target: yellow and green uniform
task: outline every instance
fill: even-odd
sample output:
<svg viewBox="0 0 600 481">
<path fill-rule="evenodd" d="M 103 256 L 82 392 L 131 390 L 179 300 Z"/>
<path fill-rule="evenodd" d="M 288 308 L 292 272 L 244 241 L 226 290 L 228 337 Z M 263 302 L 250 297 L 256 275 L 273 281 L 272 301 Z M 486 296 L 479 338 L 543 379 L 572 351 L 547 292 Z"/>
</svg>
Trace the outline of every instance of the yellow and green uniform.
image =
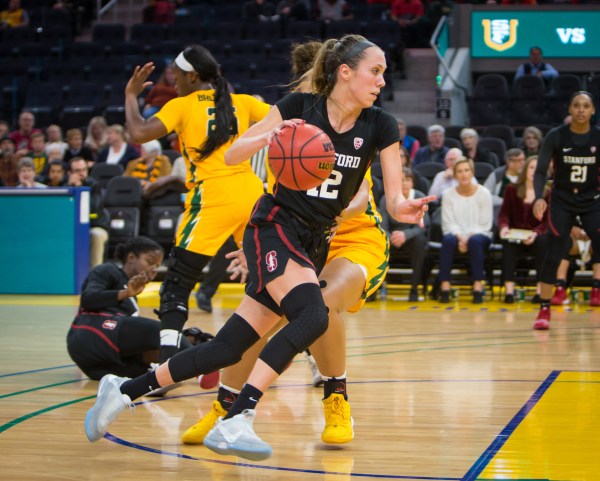
<svg viewBox="0 0 600 481">
<path fill-rule="evenodd" d="M 329 251 L 326 264 L 337 258 L 345 258 L 361 267 L 366 274 L 366 282 L 362 297 L 357 303 L 347 311 L 356 312 L 360 310 L 369 296 L 374 293 L 385 279 L 388 268 L 389 248 L 389 241 L 386 233 L 381 226 L 381 216 L 377 210 L 372 193 L 372 181 L 370 168 L 364 177 L 369 183 L 369 202 L 366 210 L 359 215 L 344 221 L 340 224 L 330 244 Z M 273 188 L 274 178 L 269 168 L 267 168 L 267 177 L 270 192 Z"/>
<path fill-rule="evenodd" d="M 203 160 L 199 160 L 195 149 L 200 149 L 210 130 L 214 128 L 215 116 L 214 90 L 203 90 L 170 100 L 155 116 L 163 123 L 169 132 L 174 131 L 179 137 L 182 154 L 187 167 L 186 184 L 189 190 L 186 196 L 184 217 L 176 236 L 176 245 L 190 251 L 208 256 L 214 256 L 223 243 L 232 235 L 239 245 L 255 202 L 264 191 L 262 183 L 252 170 L 249 160 L 234 166 L 227 166 L 224 161 L 224 155 L 236 137 L 232 137 Z M 248 129 L 251 124 L 264 118 L 271 107 L 248 95 L 231 94 L 237 125 L 236 135 L 240 135 Z"/>
</svg>

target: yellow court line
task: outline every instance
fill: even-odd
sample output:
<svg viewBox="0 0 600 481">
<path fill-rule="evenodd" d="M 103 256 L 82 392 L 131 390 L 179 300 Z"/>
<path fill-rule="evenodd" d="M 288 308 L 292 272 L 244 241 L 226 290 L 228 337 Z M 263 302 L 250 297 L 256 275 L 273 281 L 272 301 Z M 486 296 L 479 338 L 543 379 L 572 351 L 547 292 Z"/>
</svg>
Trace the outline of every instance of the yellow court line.
<svg viewBox="0 0 600 481">
<path fill-rule="evenodd" d="M 390 292 L 386 301 L 377 301 L 365 304 L 364 309 L 395 311 L 441 312 L 537 312 L 538 306 L 528 301 L 507 305 L 498 300 L 487 301 L 482 304 L 474 305 L 470 302 L 470 295 L 460 296 L 458 300 L 447 304 L 442 304 L 436 301 L 426 300 L 416 303 L 407 302 L 406 296 L 393 295 L 400 286 L 392 285 L 387 287 Z M 79 302 L 79 296 L 75 295 L 0 295 L 0 305 L 57 306 L 77 306 Z M 224 283 L 219 286 L 219 290 L 213 301 L 214 308 L 234 309 L 238 306 L 244 291 L 244 286 L 236 283 Z M 159 296 L 160 282 L 151 282 L 138 297 L 138 304 L 142 307 L 159 308 Z M 575 304 L 571 306 L 553 307 L 553 312 L 564 312 L 568 311 L 583 312 L 591 308 L 585 304 Z M 190 306 L 197 308 L 193 294 L 190 298 Z"/>
<path fill-rule="evenodd" d="M 491 460 L 478 479 L 538 479 L 591 481 L 600 479 L 600 458 L 598 451 L 600 444 L 600 372 L 562 372 L 552 384 Z"/>
</svg>

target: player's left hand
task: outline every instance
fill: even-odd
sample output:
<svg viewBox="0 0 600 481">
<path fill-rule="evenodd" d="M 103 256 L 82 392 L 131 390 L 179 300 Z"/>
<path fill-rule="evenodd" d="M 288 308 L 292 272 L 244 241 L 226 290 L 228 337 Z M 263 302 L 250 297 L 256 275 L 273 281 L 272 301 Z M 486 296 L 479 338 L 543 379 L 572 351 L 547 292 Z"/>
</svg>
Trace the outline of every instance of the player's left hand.
<svg viewBox="0 0 600 481">
<path fill-rule="evenodd" d="M 424 218 L 425 214 L 428 210 L 428 203 L 436 200 L 438 196 L 427 196 L 422 198 L 405 200 L 397 204 L 395 215 L 396 221 L 408 223 L 415 223 L 424 228 Z"/>
<path fill-rule="evenodd" d="M 247 261 L 242 249 L 241 249 L 228 253 L 225 257 L 229 259 L 232 259 L 230 264 L 226 270 L 231 271 L 230 280 L 235 280 L 239 277 L 240 283 L 245 283 L 247 278 L 248 270 L 247 265 Z"/>
</svg>

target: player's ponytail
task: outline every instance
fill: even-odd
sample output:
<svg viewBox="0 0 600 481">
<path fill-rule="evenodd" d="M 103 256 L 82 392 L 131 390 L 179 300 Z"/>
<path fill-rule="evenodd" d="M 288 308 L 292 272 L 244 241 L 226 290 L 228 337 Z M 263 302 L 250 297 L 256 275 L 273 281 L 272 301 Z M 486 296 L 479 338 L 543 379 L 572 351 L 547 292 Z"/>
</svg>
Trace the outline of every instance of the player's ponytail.
<svg viewBox="0 0 600 481">
<path fill-rule="evenodd" d="M 193 67 L 195 72 L 198 74 L 201 81 L 207 82 L 213 86 L 215 90 L 215 111 L 214 128 L 210 128 L 207 136 L 204 142 L 200 148 L 192 148 L 198 155 L 198 160 L 202 161 L 222 145 L 227 142 L 232 135 L 237 135 L 237 120 L 235 116 L 232 101 L 226 80 L 220 73 L 219 65 L 208 49 L 199 45 L 192 45 L 184 50 L 183 54 L 185 58 Z"/>
</svg>

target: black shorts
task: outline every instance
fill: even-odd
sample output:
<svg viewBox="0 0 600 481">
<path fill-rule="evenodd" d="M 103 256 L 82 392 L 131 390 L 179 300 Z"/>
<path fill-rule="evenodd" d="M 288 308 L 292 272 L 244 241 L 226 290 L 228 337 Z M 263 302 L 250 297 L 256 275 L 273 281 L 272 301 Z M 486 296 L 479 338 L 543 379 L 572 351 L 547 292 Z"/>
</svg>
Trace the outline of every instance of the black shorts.
<svg viewBox="0 0 600 481">
<path fill-rule="evenodd" d="M 149 366 L 143 359 L 143 352 L 158 349 L 160 345 L 160 323 L 154 320 L 138 317 L 97 314 L 82 314 L 76 317 L 67 335 L 67 349 L 70 357 L 81 370 L 92 379 L 98 380 L 103 376 L 110 373 L 122 376 L 135 377 L 146 372 Z M 126 322 L 129 327 L 124 330 L 131 332 L 124 337 L 133 339 L 120 339 L 122 329 Z M 131 348 L 131 344 L 137 345 Z"/>
<path fill-rule="evenodd" d="M 272 300 L 270 305 L 258 299 L 255 295 L 264 291 L 266 285 L 284 273 L 288 260 L 292 259 L 302 266 L 313 268 L 318 276 L 324 266 L 328 255 L 329 245 L 327 238 L 329 228 L 326 226 L 310 225 L 304 221 L 275 203 L 273 196 L 266 194 L 259 199 L 244 234 L 243 246 L 248 265 L 249 279 L 245 292 L 276 313 L 278 308 Z"/>
</svg>

